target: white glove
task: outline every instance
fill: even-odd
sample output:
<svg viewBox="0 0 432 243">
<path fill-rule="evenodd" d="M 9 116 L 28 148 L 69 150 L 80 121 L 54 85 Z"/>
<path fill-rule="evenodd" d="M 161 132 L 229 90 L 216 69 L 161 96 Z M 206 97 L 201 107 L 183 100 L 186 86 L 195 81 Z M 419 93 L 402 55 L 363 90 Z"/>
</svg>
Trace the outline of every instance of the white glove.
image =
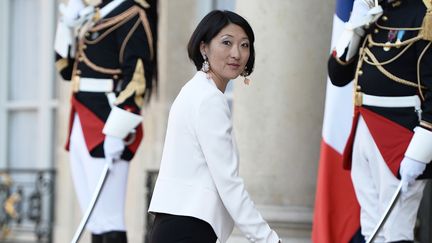
<svg viewBox="0 0 432 243">
<path fill-rule="evenodd" d="M 373 2 L 370 0 L 354 0 L 353 9 L 349 21 L 345 23 L 344 30 L 341 36 L 337 41 L 335 49 L 338 57 L 341 57 L 345 51 L 348 46 L 348 52 L 346 58 L 347 61 L 352 58 L 357 52 L 360 42 L 362 36 L 364 36 L 365 32 L 363 28 L 364 26 L 374 22 L 381 16 L 383 11 L 381 5 L 373 6 Z"/>
<path fill-rule="evenodd" d="M 63 15 L 63 18 L 67 24 L 72 23 L 79 17 L 79 13 L 83 8 L 84 10 L 85 6 L 82 0 L 69 0 L 69 1 L 66 7 L 62 3 L 60 6 L 60 11 Z"/>
<path fill-rule="evenodd" d="M 348 22 L 351 26 L 352 29 L 365 26 L 366 25 L 375 22 L 382 14 L 383 10 L 381 6 L 380 5 L 374 6 L 374 4 L 372 0 L 354 0 L 353 7 L 350 18 Z"/>
<path fill-rule="evenodd" d="M 414 183 L 417 177 L 421 175 L 424 171 L 426 167 L 426 164 L 419 161 L 417 161 L 405 156 L 401 163 L 400 170 L 402 185 L 402 192 L 406 192 L 408 189 L 408 187 Z"/>
<path fill-rule="evenodd" d="M 116 160 L 119 160 L 124 150 L 125 146 L 125 144 L 123 140 L 114 136 L 106 135 L 104 142 L 104 151 L 107 162 L 112 162 Z"/>
<path fill-rule="evenodd" d="M 76 22 L 79 16 L 80 11 L 86 7 L 82 1 L 83 0 L 70 0 L 66 6 L 63 2 L 59 5 L 59 9 L 62 16 L 59 20 L 57 27 L 54 45 L 56 51 L 61 57 L 65 58 L 69 55 L 74 56 L 75 43 L 74 38 L 74 29 L 76 25 Z"/>
<path fill-rule="evenodd" d="M 63 58 L 67 58 L 69 54 L 69 56 L 74 56 L 74 33 L 73 31 L 64 21 L 60 20 L 57 25 L 56 33 L 55 37 L 54 46 L 55 51 Z"/>
</svg>

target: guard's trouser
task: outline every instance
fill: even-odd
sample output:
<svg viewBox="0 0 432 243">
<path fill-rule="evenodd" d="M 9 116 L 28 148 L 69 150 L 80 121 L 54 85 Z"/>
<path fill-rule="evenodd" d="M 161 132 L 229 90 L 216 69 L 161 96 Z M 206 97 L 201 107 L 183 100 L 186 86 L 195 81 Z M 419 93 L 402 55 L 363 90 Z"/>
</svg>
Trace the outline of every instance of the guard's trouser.
<svg viewBox="0 0 432 243">
<path fill-rule="evenodd" d="M 387 166 L 363 118 L 361 116 L 358 123 L 354 142 L 351 174 L 356 195 L 361 207 L 361 220 L 362 234 L 368 239 L 383 214 L 399 184 L 400 180 L 394 176 Z M 417 213 L 422 196 L 425 183 L 424 181 L 416 181 L 414 185 L 410 186 L 407 192 L 402 194 L 383 227 L 374 241 L 376 243 L 397 241 L 414 239 L 413 232 Z"/>
<path fill-rule="evenodd" d="M 125 202 L 129 163 L 125 161 L 116 161 L 113 165 L 91 216 L 86 226 L 88 230 L 95 234 L 100 234 L 111 231 L 125 231 L 126 229 L 124 220 Z M 86 146 L 79 117 L 75 114 L 70 140 L 70 163 L 73 181 L 80 206 L 83 212 L 86 211 L 93 196 L 97 185 L 106 162 L 104 158 L 95 158 L 91 157 Z"/>
</svg>

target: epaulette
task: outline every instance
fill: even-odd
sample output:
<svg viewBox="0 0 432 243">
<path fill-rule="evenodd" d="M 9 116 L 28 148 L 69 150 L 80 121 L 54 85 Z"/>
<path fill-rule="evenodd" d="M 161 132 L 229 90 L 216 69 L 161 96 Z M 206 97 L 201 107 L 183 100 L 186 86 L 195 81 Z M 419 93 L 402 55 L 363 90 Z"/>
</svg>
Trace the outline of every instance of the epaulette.
<svg viewBox="0 0 432 243">
<path fill-rule="evenodd" d="M 144 8 L 148 8 L 151 6 L 145 1 L 147 0 L 135 0 L 135 2 L 142 6 Z"/>
<path fill-rule="evenodd" d="M 422 27 L 422 31 L 423 39 L 430 41 L 432 41 L 432 0 L 423 0 L 423 2 L 427 8 L 426 13 L 424 17 Z"/>
</svg>

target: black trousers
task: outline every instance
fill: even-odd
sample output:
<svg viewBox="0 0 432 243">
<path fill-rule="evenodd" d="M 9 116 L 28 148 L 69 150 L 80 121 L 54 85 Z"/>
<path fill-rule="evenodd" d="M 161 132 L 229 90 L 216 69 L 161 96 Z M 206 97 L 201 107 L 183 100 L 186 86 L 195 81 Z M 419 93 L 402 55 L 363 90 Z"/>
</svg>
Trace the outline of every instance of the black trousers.
<svg viewBox="0 0 432 243">
<path fill-rule="evenodd" d="M 193 217 L 172 215 L 168 214 L 162 214 L 158 213 L 155 218 L 155 219 L 150 238 L 150 243 L 216 243 L 217 237 L 212 228 L 208 223 L 202 220 Z"/>
</svg>

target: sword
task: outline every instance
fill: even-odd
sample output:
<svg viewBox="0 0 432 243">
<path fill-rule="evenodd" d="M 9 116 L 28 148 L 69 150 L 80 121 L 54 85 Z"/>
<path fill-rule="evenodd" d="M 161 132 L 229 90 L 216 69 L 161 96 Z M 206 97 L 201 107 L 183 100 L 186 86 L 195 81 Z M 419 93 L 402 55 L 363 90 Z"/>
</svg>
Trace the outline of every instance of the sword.
<svg viewBox="0 0 432 243">
<path fill-rule="evenodd" d="M 379 222 L 376 226 L 372 234 L 366 243 L 372 243 L 374 239 L 377 235 L 379 231 L 382 227 L 390 214 L 396 203 L 401 194 L 402 182 L 400 182 L 394 194 L 393 195 L 391 200 L 380 220 Z"/>
<path fill-rule="evenodd" d="M 102 174 L 95 189 L 92 199 L 85 213 L 83 218 L 82 218 L 78 227 L 71 242 L 72 243 L 76 243 L 78 242 L 91 215 L 93 211 L 107 178 L 111 168 L 113 161 L 111 160 L 112 161 L 107 161 L 103 169 Z"/>
</svg>

